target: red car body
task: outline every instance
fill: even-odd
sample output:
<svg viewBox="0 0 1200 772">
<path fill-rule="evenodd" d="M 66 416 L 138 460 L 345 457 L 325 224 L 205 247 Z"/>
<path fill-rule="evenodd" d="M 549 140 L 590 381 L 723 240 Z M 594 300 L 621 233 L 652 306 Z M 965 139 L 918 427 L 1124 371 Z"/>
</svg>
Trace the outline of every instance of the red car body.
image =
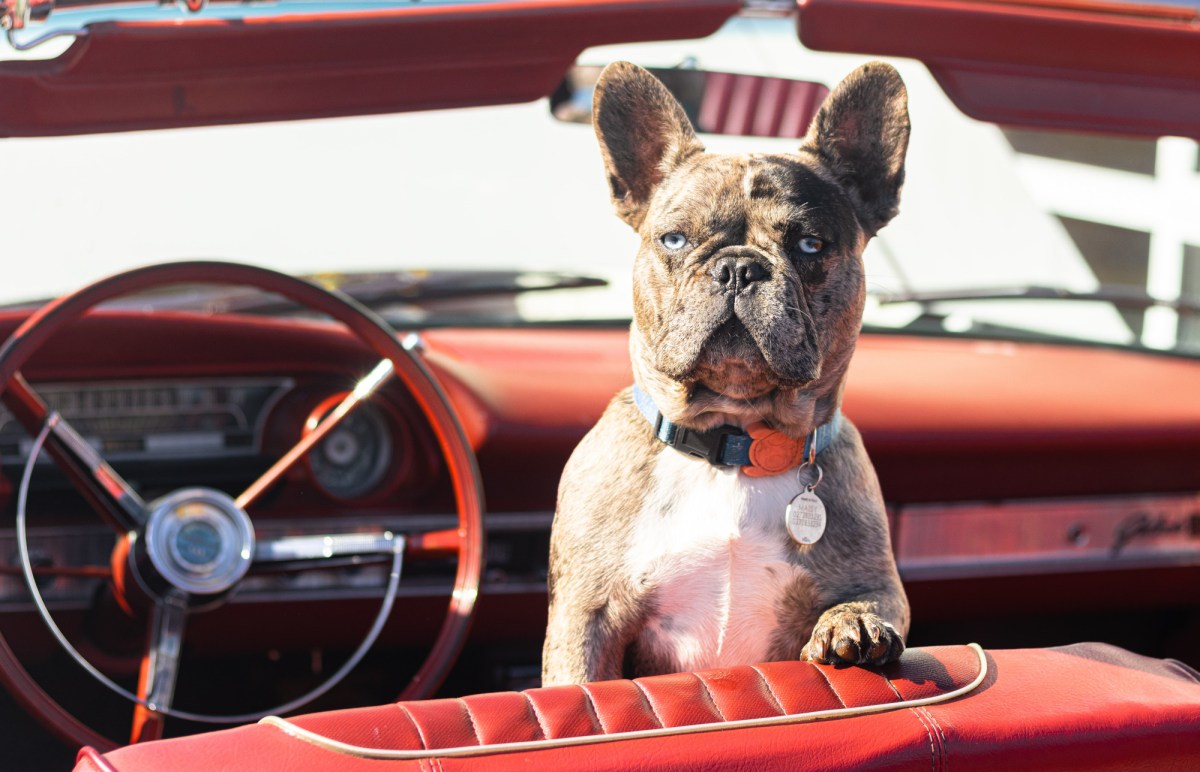
<svg viewBox="0 0 1200 772">
<path fill-rule="evenodd" d="M 128 704 L 102 692 L 64 658 L 28 607 L 0 612 L 8 721 L 0 733 L 17 769 L 61 762 L 86 742 L 80 769 L 449 768 L 949 768 L 1190 768 L 1200 758 L 1200 641 L 1200 363 L 1186 355 L 1104 345 L 865 330 L 852 366 L 844 409 L 860 429 L 887 498 L 897 561 L 915 618 L 905 660 L 880 672 L 789 663 L 550 690 L 495 692 L 532 685 L 545 621 L 545 551 L 559 473 L 574 446 L 630 377 L 627 331 L 616 324 L 525 328 L 452 327 L 423 331 L 421 355 L 444 391 L 476 460 L 486 508 L 488 559 L 469 637 L 437 700 L 341 711 L 102 753 L 127 739 Z M 60 58 L 37 62 L 0 62 L 0 136 L 49 136 L 353 115 L 519 102 L 547 97 L 588 45 L 707 36 L 741 8 L 736 1 L 548 0 L 222 20 L 98 23 Z M 938 0 L 801 0 L 799 35 L 809 48 L 919 58 L 965 114 L 1003 124 L 1143 136 L 1200 136 L 1200 33 L 1190 7 L 1032 0 L 985 3 Z M 369 348 L 341 327 L 319 321 L 126 309 L 98 312 L 58 333 L 21 372 L 33 384 L 287 378 L 287 393 L 268 412 L 262 457 L 285 453 L 323 402 L 347 389 L 375 360 Z M 259 688 L 276 699 L 356 643 L 376 606 L 334 584 L 306 593 L 260 585 L 256 602 L 231 604 L 189 623 L 182 692 L 203 705 L 265 704 L 243 696 Z M 452 532 L 457 474 L 420 398 L 393 383 L 379 397 L 398 454 L 387 486 L 342 499 L 322 491 L 311 467 L 297 465 L 254 513 L 256 527 L 350 519 Z M 418 573 L 359 675 L 307 710 L 378 704 L 396 698 L 438 634 L 454 570 L 432 546 L 433 563 Z M 129 618 L 103 593 L 60 614 L 61 625 L 112 671 L 132 680 L 145 653 L 143 618 Z M 185 471 L 151 462 L 124 473 L 166 489 Z M 0 337 L 26 328 L 29 309 L 0 311 Z M 258 473 L 214 466 L 223 487 L 243 487 Z M 16 508 L 14 470 L 6 466 L 0 489 L 6 513 Z M 51 519 L 68 530 L 88 520 L 63 503 Z M 296 726 L 360 749 L 350 750 L 304 739 Z M 1115 646 L 1049 649 L 1087 639 Z M 200 728 L 167 722 L 167 734 Z M 364 758 L 363 747 L 397 752 Z"/>
</svg>

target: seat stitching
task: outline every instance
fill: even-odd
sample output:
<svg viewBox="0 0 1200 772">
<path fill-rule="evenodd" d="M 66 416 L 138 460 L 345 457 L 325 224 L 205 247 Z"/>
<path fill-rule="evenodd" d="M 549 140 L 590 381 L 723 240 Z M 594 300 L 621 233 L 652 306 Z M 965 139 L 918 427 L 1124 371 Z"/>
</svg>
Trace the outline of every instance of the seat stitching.
<svg viewBox="0 0 1200 772">
<path fill-rule="evenodd" d="M 944 770 L 949 770 L 949 757 L 946 736 L 935 716 L 924 707 L 917 709 L 909 708 L 914 712 L 919 710 L 921 714 L 927 718 L 934 728 L 937 734 L 939 741 L 939 746 L 943 752 L 940 755 L 942 763 L 941 765 Z M 884 680 L 900 701 L 905 700 L 889 677 L 888 679 L 885 675 Z"/>
<path fill-rule="evenodd" d="M 810 662 L 810 665 L 825 681 L 833 694 L 843 708 L 847 708 L 848 707 L 834 687 L 831 681 L 821 669 L 821 668 Z"/>
<path fill-rule="evenodd" d="M 526 692 L 520 692 L 533 717 L 537 723 L 542 734 L 543 739 L 551 739 L 546 725 L 543 721 L 542 717 L 537 709 L 535 704 Z"/>
<path fill-rule="evenodd" d="M 907 709 L 916 717 L 925 731 L 928 739 L 930 751 L 930 768 L 931 772 L 936 772 L 936 761 L 937 757 L 932 733 L 929 727 L 917 709 L 913 708 Z"/>
<path fill-rule="evenodd" d="M 469 705 L 466 700 L 457 697 L 457 700 L 463 707 L 465 711 L 476 739 L 477 745 L 481 745 L 485 744 L 477 725 Z"/>
<path fill-rule="evenodd" d="M 593 695 L 585 687 L 579 686 L 581 690 L 587 698 L 587 704 L 595 720 L 595 724 L 599 726 L 602 734 L 609 735 L 609 730 L 605 727 L 604 723 L 596 706 Z"/>
<path fill-rule="evenodd" d="M 403 712 L 417 732 L 419 738 L 421 742 L 422 746 L 421 750 L 432 750 L 426 739 L 422 726 L 413 718 L 411 713 L 403 704 L 397 703 L 396 707 Z"/>
<path fill-rule="evenodd" d="M 751 666 L 751 669 L 759 676 L 767 690 L 769 695 L 775 703 L 778 709 L 779 715 L 787 715 L 788 713 L 765 675 L 759 670 L 757 666 Z"/>
<path fill-rule="evenodd" d="M 728 720 L 717 703 L 709 687 L 705 681 L 697 675 L 697 678 L 714 709 L 722 721 L 726 721 Z"/>
<path fill-rule="evenodd" d="M 635 679 L 632 682 L 641 692 L 650 709 L 653 716 L 661 728 L 665 728 L 666 724 L 659 715 L 657 710 L 649 697 L 649 695 L 639 681 Z"/>
<path fill-rule="evenodd" d="M 942 764 L 942 769 L 949 770 L 949 760 L 948 745 L 946 736 L 935 716 L 924 706 L 919 709 L 929 720 L 934 726 L 940 740 Z"/>
</svg>

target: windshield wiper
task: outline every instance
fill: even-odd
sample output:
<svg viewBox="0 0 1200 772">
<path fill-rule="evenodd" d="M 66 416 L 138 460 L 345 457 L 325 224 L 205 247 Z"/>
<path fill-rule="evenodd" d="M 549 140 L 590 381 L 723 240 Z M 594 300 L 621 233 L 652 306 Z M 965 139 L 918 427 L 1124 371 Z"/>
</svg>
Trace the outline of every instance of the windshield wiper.
<svg viewBox="0 0 1200 772">
<path fill-rule="evenodd" d="M 328 289 L 340 292 L 376 311 L 395 306 L 429 306 L 441 301 L 465 300 L 475 298 L 508 297 L 530 292 L 608 286 L 605 279 L 564 273 L 504 270 L 415 270 L 371 273 L 320 274 L 303 277 Z M 233 299 L 221 310 L 233 313 L 284 315 L 299 310 L 299 306 L 284 298 L 264 293 L 254 293 L 254 297 Z"/>
<path fill-rule="evenodd" d="M 1181 315 L 1200 315 L 1200 297 L 1184 297 L 1169 300 L 1155 297 L 1138 288 L 1122 286 L 1102 286 L 1095 290 L 1083 292 L 1048 286 L 1029 285 L 1013 287 L 952 289 L 932 291 L 883 292 L 873 295 L 881 305 L 904 303 L 916 303 L 924 305 L 941 302 L 1004 300 L 1057 300 L 1103 302 L 1110 303 L 1120 308 L 1143 310 L 1153 307 L 1161 307 L 1173 309 Z"/>
</svg>

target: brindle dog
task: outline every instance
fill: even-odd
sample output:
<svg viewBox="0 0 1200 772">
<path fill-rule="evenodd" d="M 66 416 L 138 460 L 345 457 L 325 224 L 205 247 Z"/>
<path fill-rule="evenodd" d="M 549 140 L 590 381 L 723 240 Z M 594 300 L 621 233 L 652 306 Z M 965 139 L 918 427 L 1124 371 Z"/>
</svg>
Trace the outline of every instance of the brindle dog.
<svg viewBox="0 0 1200 772">
<path fill-rule="evenodd" d="M 631 352 L 636 386 L 617 395 L 564 470 L 551 542 L 549 623 L 544 651 L 543 682 L 548 685 L 795 658 L 835 664 L 886 663 L 900 655 L 909 623 L 908 604 L 892 557 L 882 494 L 858 433 L 839 413 L 846 372 L 856 343 L 865 297 L 862 248 L 897 213 L 909 132 L 906 90 L 894 68 L 876 61 L 854 71 L 828 96 L 796 154 L 706 154 L 681 107 L 653 75 L 622 61 L 606 68 L 596 88 L 593 115 L 616 211 L 642 238 L 635 264 Z M 794 470 L 806 451 L 798 450 L 778 475 L 698 458 L 665 444 L 660 433 L 663 422 L 708 438 L 774 429 L 796 451 L 818 426 L 838 427 L 815 459 L 824 477 L 815 491 L 828 510 L 826 529 L 813 544 L 800 544 L 785 528 L 785 509 L 811 478 L 813 468 Z"/>
</svg>

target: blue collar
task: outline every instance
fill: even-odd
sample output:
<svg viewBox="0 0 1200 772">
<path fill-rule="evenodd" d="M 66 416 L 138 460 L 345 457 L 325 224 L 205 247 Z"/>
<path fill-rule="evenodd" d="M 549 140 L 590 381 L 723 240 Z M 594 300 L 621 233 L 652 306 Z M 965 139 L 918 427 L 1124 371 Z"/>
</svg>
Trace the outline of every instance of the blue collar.
<svg viewBox="0 0 1200 772">
<path fill-rule="evenodd" d="M 657 438 L 678 451 L 707 460 L 714 465 L 745 467 L 752 466 L 751 449 L 755 439 L 746 432 L 733 426 L 725 426 L 703 432 L 694 431 L 670 421 L 663 416 L 649 395 L 635 383 L 633 389 L 633 399 L 640 412 L 652 425 Z M 816 429 L 816 454 L 823 452 L 839 435 L 842 419 L 840 408 L 830 421 Z M 809 435 L 805 440 L 800 459 L 807 458 L 813 435 Z M 775 473 L 785 471 L 780 469 L 768 473 Z"/>
</svg>

